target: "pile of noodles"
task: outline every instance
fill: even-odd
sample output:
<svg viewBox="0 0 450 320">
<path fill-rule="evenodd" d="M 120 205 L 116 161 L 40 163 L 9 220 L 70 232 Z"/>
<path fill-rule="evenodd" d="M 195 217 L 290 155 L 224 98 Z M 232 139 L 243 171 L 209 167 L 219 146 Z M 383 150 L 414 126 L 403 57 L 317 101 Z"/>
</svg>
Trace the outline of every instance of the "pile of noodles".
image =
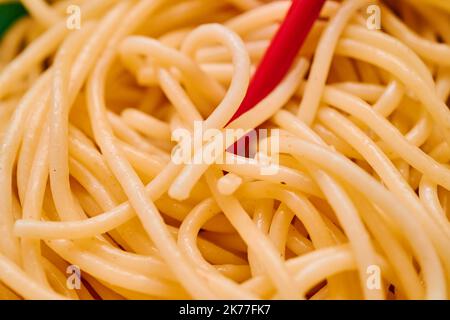
<svg viewBox="0 0 450 320">
<path fill-rule="evenodd" d="M 16 22 L 0 42 L 0 299 L 385 299 L 447 299 L 450 292 L 450 108 L 450 15 L 443 10 L 416 0 L 375 1 L 365 0 L 328 1 L 294 64 L 281 84 L 251 111 L 227 125 L 245 95 L 251 76 L 289 7 L 291 1 L 235 0 L 80 0 L 62 1 L 22 0 L 30 15 Z M 222 163 L 174 163 L 170 158 L 176 143 L 170 138 L 174 130 L 184 128 L 193 134 L 194 122 L 202 121 L 203 129 L 279 129 L 277 155 L 258 145 L 258 155 L 246 161 L 221 148 Z M 79 8 L 81 28 L 70 28 L 68 7 Z M 264 159 L 280 159 L 276 174 L 263 175 Z M 368 6 L 373 14 L 379 13 L 381 30 L 370 28 Z M 191 157 L 201 157 L 204 148 Z"/>
</svg>

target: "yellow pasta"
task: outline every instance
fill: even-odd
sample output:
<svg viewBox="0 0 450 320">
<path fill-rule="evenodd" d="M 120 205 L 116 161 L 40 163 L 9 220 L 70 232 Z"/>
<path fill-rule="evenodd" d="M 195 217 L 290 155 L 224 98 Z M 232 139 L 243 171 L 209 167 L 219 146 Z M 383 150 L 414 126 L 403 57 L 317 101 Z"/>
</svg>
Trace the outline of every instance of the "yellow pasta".
<svg viewBox="0 0 450 320">
<path fill-rule="evenodd" d="M 65 1 L 21 0 L 29 15 L 18 20 L 0 40 L 0 299 L 347 299 L 448 299 L 450 294 L 450 99 L 450 18 L 446 1 L 328 0 L 295 62 L 279 85 L 253 109 L 229 123 L 245 96 L 252 77 L 291 2 L 258 0 L 91 0 Z M 235 154 L 228 148 L 248 139 L 249 148 Z M 371 28 L 372 14 L 379 14 L 380 28 Z M 80 13 L 78 27 L 70 22 Z"/>
</svg>

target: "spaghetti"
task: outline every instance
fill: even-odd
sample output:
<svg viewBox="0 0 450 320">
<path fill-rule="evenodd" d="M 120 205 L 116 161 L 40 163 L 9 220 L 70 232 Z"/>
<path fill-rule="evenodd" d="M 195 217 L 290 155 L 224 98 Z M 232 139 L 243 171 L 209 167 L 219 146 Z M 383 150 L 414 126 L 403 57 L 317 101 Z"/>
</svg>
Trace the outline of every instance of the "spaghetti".
<svg viewBox="0 0 450 320">
<path fill-rule="evenodd" d="M 293 65 L 279 85 L 252 109 L 233 119 L 246 94 L 252 76 L 292 2 L 288 1 L 238 0 L 94 0 L 60 1 L 22 0 L 30 15 L 17 21 L 4 36 L 0 44 L 0 276 L 0 299 L 448 299 L 450 292 L 450 110 L 450 19 L 444 1 L 430 0 L 375 1 L 363 0 L 327 1 Z M 187 133 L 196 147 L 185 162 L 174 162 L 174 151 L 182 146 L 172 139 L 177 129 Z M 256 129 L 271 133 L 251 144 L 252 154 L 229 153 L 227 148 Z M 78 6 L 82 25 L 72 30 L 67 23 L 67 6 Z M 368 6 L 379 8 L 381 30 L 368 28 Z M 216 134 L 206 139 L 198 135 L 197 125 Z M 238 133 L 223 144 L 228 129 Z M 212 149 L 215 157 L 211 163 L 203 161 Z"/>
</svg>

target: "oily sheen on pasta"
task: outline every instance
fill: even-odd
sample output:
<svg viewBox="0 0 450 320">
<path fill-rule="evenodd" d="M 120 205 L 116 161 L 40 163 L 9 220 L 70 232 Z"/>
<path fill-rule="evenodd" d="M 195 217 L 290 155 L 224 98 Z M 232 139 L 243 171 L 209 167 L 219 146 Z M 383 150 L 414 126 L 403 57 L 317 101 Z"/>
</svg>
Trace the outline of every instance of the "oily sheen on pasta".
<svg viewBox="0 0 450 320">
<path fill-rule="evenodd" d="M 253 109 L 229 123 L 244 97 L 253 73 L 289 7 L 291 1 L 237 0 L 66 0 L 60 1 L 22 0 L 30 15 L 17 21 L 0 40 L 0 299 L 448 299 L 450 292 L 450 107 L 450 14 L 442 8 L 417 0 L 382 1 L 364 0 L 328 0 L 291 69 L 278 87 Z M 264 129 L 280 133 L 257 141 L 258 153 L 247 160 L 222 145 L 217 154 L 226 161 L 210 163 L 174 162 L 172 132 L 182 128 L 198 144 L 216 148 L 218 141 L 199 141 L 194 127 L 216 131 Z M 81 15 L 79 28 L 68 28 L 67 6 L 77 6 Z M 264 175 L 265 162 L 278 158 L 277 171 Z M 371 13 L 380 15 L 380 28 L 371 28 Z M 277 143 L 276 155 L 263 146 L 263 142 Z M 192 154 L 192 158 L 203 156 L 206 148 Z"/>
</svg>

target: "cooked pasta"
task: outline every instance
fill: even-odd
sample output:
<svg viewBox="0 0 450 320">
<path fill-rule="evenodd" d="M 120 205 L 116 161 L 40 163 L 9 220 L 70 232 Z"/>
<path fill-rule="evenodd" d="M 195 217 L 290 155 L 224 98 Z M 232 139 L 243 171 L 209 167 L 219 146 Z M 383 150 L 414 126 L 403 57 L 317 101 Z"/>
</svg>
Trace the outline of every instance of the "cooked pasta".
<svg viewBox="0 0 450 320">
<path fill-rule="evenodd" d="M 21 0 L 29 15 L 18 20 L 0 40 L 0 299 L 448 299 L 450 292 L 450 37 L 450 20 L 445 1 L 328 0 L 297 58 L 280 84 L 260 104 L 229 123 L 245 96 L 250 80 L 290 5 L 291 1 L 237 0 L 63 0 L 59 1 Z M 257 132 L 247 149 L 234 152 L 229 148 Z M 180 150 L 189 151 L 183 162 L 173 160 Z M 372 19 L 378 13 L 381 28 L 372 28 Z M 176 137 L 176 133 L 182 133 L 190 143 Z M 213 132 L 207 139 L 201 134 Z"/>
</svg>

